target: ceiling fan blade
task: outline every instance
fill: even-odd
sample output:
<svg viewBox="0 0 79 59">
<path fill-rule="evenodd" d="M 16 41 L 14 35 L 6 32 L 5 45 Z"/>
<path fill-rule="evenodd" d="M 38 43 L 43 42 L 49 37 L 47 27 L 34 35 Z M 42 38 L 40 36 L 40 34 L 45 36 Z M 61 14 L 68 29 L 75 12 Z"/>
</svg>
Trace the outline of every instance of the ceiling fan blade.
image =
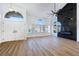
<svg viewBox="0 0 79 59">
<path fill-rule="evenodd" d="M 52 10 L 51 11 L 52 13 L 56 13 Z"/>
<path fill-rule="evenodd" d="M 55 12 L 52 10 L 50 11 L 54 14 L 57 14 L 57 12 Z"/>
</svg>

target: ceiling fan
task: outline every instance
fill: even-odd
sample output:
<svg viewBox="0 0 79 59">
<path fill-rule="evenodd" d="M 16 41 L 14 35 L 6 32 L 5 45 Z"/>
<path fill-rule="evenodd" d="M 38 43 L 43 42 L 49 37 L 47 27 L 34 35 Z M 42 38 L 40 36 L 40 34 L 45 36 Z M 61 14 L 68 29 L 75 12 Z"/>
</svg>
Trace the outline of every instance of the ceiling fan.
<svg viewBox="0 0 79 59">
<path fill-rule="evenodd" d="M 58 15 L 58 11 L 56 9 L 56 3 L 54 3 L 54 10 L 51 10 L 52 13 L 57 16 Z"/>
<path fill-rule="evenodd" d="M 55 16 L 53 15 L 57 16 L 59 11 L 56 10 L 56 3 L 54 3 L 54 7 L 53 5 L 54 10 L 51 10 L 51 12 L 48 17 L 51 16 Z"/>
</svg>

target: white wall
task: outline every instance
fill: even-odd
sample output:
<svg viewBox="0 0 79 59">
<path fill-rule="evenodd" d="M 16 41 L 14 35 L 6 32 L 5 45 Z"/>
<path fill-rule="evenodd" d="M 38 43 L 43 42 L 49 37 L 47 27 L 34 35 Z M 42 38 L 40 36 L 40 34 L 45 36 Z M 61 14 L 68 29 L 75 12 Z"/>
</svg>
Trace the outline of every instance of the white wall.
<svg viewBox="0 0 79 59">
<path fill-rule="evenodd" d="M 2 21 L 0 17 L 0 42 L 2 38 L 2 27 L 1 29 L 2 25 Z"/>
<path fill-rule="evenodd" d="M 77 5 L 77 42 L 79 42 L 79 2 Z"/>
</svg>

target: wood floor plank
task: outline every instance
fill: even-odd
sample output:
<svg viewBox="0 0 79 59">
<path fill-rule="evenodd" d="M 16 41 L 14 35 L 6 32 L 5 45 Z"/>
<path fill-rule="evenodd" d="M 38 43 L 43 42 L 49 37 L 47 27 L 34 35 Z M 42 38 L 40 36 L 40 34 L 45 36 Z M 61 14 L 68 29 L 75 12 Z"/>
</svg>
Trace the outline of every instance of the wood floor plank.
<svg viewBox="0 0 79 59">
<path fill-rule="evenodd" d="M 78 42 L 67 39 L 56 37 L 51 36 L 48 36 L 44 37 L 40 37 L 32 38 L 28 38 L 28 40 L 21 40 L 15 41 L 5 42 L 0 44 L 0 56 L 79 56 L 79 43 Z"/>
</svg>

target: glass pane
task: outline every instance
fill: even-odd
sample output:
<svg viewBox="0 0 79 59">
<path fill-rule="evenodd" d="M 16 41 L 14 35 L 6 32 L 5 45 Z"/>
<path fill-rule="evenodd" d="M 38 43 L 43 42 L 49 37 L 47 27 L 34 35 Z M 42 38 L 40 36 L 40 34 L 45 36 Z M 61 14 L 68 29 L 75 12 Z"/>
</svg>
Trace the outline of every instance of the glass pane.
<svg viewBox="0 0 79 59">
<path fill-rule="evenodd" d="M 13 11 L 9 11 L 11 12 L 6 13 L 5 18 L 11 20 L 15 21 L 19 21 L 23 19 L 23 17 L 19 12 Z"/>
</svg>

